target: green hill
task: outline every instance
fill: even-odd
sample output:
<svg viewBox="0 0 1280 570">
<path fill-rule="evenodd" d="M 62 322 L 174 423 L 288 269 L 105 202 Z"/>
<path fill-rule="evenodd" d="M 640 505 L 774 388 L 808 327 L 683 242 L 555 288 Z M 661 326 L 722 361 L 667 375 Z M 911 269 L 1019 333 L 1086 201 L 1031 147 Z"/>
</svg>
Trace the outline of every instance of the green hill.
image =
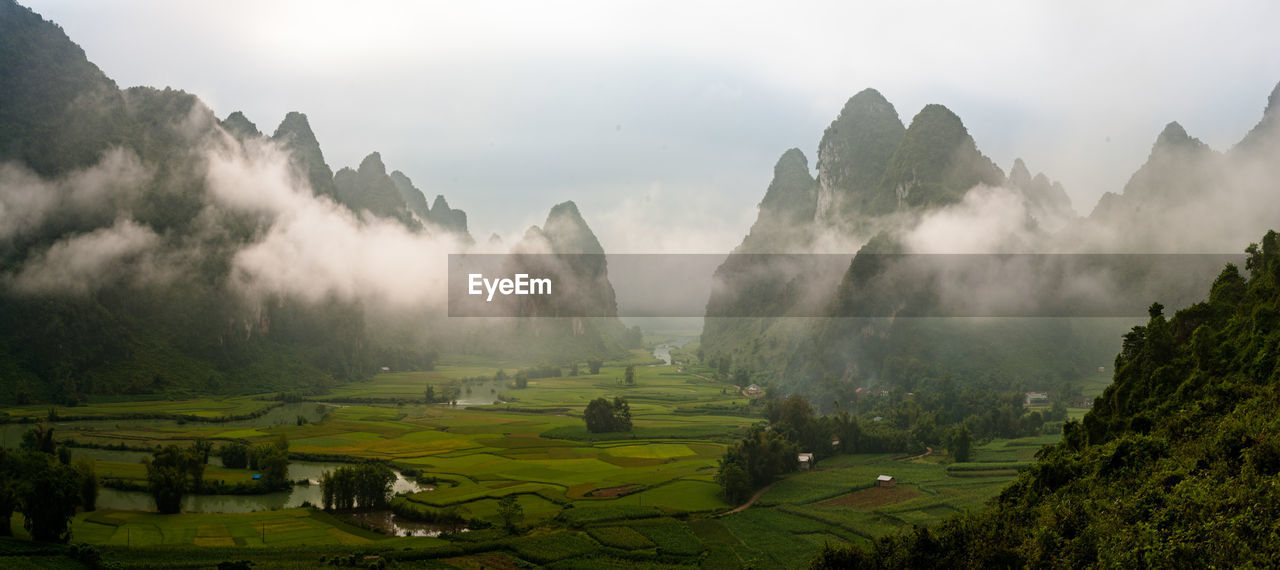
<svg viewBox="0 0 1280 570">
<path fill-rule="evenodd" d="M 1042 450 L 1033 464 L 985 510 L 953 518 L 939 526 L 879 540 L 870 549 L 831 550 L 814 564 L 823 567 L 913 568 L 924 567 L 1242 567 L 1272 564 L 1280 555 L 1280 503 L 1274 490 L 1280 483 L 1280 421 L 1274 412 L 1280 399 L 1280 302 L 1280 235 L 1269 231 L 1260 243 L 1250 246 L 1244 274 L 1228 265 L 1212 285 L 1208 299 L 1166 318 L 1160 305 L 1152 305 L 1148 322 L 1124 334 L 1122 351 L 1115 357 L 1115 379 L 1081 422 L 1067 422 L 1062 442 Z"/>
</svg>

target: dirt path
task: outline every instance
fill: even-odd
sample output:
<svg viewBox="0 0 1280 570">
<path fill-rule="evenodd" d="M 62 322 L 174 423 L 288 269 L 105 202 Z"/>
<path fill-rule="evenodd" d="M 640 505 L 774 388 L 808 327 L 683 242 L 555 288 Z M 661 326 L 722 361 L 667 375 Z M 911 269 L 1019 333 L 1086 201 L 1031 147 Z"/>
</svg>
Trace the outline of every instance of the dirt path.
<svg viewBox="0 0 1280 570">
<path fill-rule="evenodd" d="M 869 462 L 866 464 L 876 464 L 891 461 L 908 461 L 922 458 L 931 454 L 934 450 L 930 447 L 926 447 L 926 452 L 922 454 L 914 456 L 909 456 L 889 457 Z"/>
<path fill-rule="evenodd" d="M 743 511 L 750 507 L 768 490 L 778 481 L 765 486 L 752 495 L 749 500 L 742 505 L 725 513 L 723 513 L 724 515 L 736 513 Z"/>
<path fill-rule="evenodd" d="M 922 454 L 916 456 L 903 458 L 899 460 L 906 461 L 913 460 L 922 458 L 931 454 L 934 450 L 930 447 L 926 447 L 926 452 Z"/>
</svg>

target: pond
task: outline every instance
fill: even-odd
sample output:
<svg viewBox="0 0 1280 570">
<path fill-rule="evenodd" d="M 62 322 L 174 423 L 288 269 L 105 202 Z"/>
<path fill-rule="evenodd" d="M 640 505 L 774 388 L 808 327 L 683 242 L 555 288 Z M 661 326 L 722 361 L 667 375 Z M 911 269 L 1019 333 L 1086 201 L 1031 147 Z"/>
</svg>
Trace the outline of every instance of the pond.
<svg viewBox="0 0 1280 570">
<path fill-rule="evenodd" d="M 346 464 L 333 462 L 290 461 L 288 475 L 289 480 L 308 479 L 312 484 L 295 486 L 286 491 L 256 495 L 187 495 L 183 500 L 182 512 L 221 513 L 239 513 L 300 507 L 305 501 L 318 506 L 323 504 L 319 480 L 323 472 L 333 470 Z M 137 491 L 125 491 L 100 487 L 97 508 L 148 511 L 155 509 L 154 501 L 148 493 Z M 129 462 L 140 461 L 151 454 L 143 452 L 90 449 L 72 449 L 73 457 L 87 457 L 103 461 Z M 431 490 L 431 486 L 422 486 L 397 471 L 393 487 L 393 493 L 409 493 Z M 209 464 L 222 465 L 218 457 L 210 457 Z"/>
<path fill-rule="evenodd" d="M 377 510 L 345 514 L 343 518 L 351 518 L 369 527 L 375 528 L 387 534 L 397 536 L 434 537 L 454 529 L 460 532 L 467 532 L 468 529 L 459 527 L 410 521 L 396 516 L 389 510 Z"/>
<path fill-rule="evenodd" d="M 502 382 L 489 380 L 478 382 L 464 382 L 460 388 L 461 392 L 458 396 L 457 401 L 458 407 L 491 405 L 500 400 L 499 395 L 506 391 L 513 390 L 508 381 Z"/>
</svg>

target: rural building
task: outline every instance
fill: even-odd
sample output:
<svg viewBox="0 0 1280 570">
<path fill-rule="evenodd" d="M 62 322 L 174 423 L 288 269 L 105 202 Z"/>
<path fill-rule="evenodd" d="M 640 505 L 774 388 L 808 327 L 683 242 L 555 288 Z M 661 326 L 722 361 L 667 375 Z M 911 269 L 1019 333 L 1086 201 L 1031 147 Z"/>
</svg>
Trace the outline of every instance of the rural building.
<svg viewBox="0 0 1280 570">
<path fill-rule="evenodd" d="M 876 483 L 878 487 L 893 487 L 896 485 L 896 481 L 893 476 L 885 475 L 881 475 L 877 477 Z"/>
<path fill-rule="evenodd" d="M 755 398 L 762 394 L 762 389 L 756 384 L 752 384 L 744 390 L 744 394 L 749 397 Z"/>
<path fill-rule="evenodd" d="M 797 458 L 799 463 L 799 470 L 807 470 L 811 468 L 814 462 L 814 455 L 811 453 L 800 453 Z"/>
<path fill-rule="evenodd" d="M 1049 405 L 1049 395 L 1045 392 L 1025 392 L 1025 406 L 1032 406 Z"/>
</svg>

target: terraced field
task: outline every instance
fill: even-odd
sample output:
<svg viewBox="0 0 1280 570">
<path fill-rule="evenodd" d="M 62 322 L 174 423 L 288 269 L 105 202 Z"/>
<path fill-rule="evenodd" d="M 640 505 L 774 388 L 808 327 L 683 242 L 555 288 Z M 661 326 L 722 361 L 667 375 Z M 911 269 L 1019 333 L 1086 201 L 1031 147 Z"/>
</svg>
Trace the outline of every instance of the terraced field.
<svg viewBox="0 0 1280 570">
<path fill-rule="evenodd" d="M 599 374 L 529 380 L 527 387 L 463 380 L 495 374 L 499 369 L 470 362 L 441 366 L 435 371 L 380 374 L 367 383 L 349 385 L 287 409 L 311 414 L 304 422 L 293 422 L 274 407 L 260 418 L 221 423 L 197 421 L 115 421 L 146 410 L 193 410 L 210 415 L 252 414 L 279 403 L 250 399 L 109 403 L 73 409 L 75 413 L 101 419 L 57 424 L 59 439 L 136 448 L 206 438 L 217 445 L 234 440 L 255 444 L 287 437 L 292 453 L 313 457 L 384 460 L 437 481 L 434 489 L 397 498 L 421 513 L 448 511 L 484 523 L 500 525 L 499 499 L 514 495 L 523 512 L 522 527 L 539 529 L 528 536 L 512 537 L 500 529 L 474 530 L 451 539 L 393 537 L 362 529 L 310 508 L 238 514 L 187 513 L 176 515 L 110 510 L 78 515 L 73 526 L 74 539 L 111 549 L 170 548 L 195 565 L 220 560 L 238 547 L 271 554 L 270 546 L 318 559 L 336 548 L 346 556 L 383 556 L 405 560 L 435 559 L 457 567 L 606 564 L 625 559 L 656 564 L 696 561 L 709 568 L 802 566 L 827 543 L 859 542 L 980 506 L 1033 459 L 1037 449 L 1057 436 L 977 443 L 970 463 L 951 463 L 942 452 L 911 460 L 880 453 L 823 458 L 814 470 L 792 474 L 774 484 L 753 507 L 737 514 L 719 515 L 733 507 L 721 499 L 713 476 L 726 447 L 761 417 L 731 387 L 669 366 L 638 365 L 635 385 L 623 385 L 624 366 L 605 366 Z M 635 429 L 626 433 L 590 434 L 580 415 L 590 399 L 617 396 L 629 400 Z M 106 451 L 93 450 L 99 476 L 142 481 L 146 473 L 135 457 L 116 460 Z M 483 405 L 424 404 L 421 397 L 429 385 L 438 394 L 472 388 L 471 399 L 495 399 Z M 249 472 L 210 465 L 205 476 L 233 483 L 248 480 Z M 872 488 L 878 474 L 894 475 L 899 485 L 893 489 Z M 129 559 L 144 565 L 161 551 L 145 549 Z M 10 417 L 35 417 L 36 408 L 9 409 Z"/>
</svg>

